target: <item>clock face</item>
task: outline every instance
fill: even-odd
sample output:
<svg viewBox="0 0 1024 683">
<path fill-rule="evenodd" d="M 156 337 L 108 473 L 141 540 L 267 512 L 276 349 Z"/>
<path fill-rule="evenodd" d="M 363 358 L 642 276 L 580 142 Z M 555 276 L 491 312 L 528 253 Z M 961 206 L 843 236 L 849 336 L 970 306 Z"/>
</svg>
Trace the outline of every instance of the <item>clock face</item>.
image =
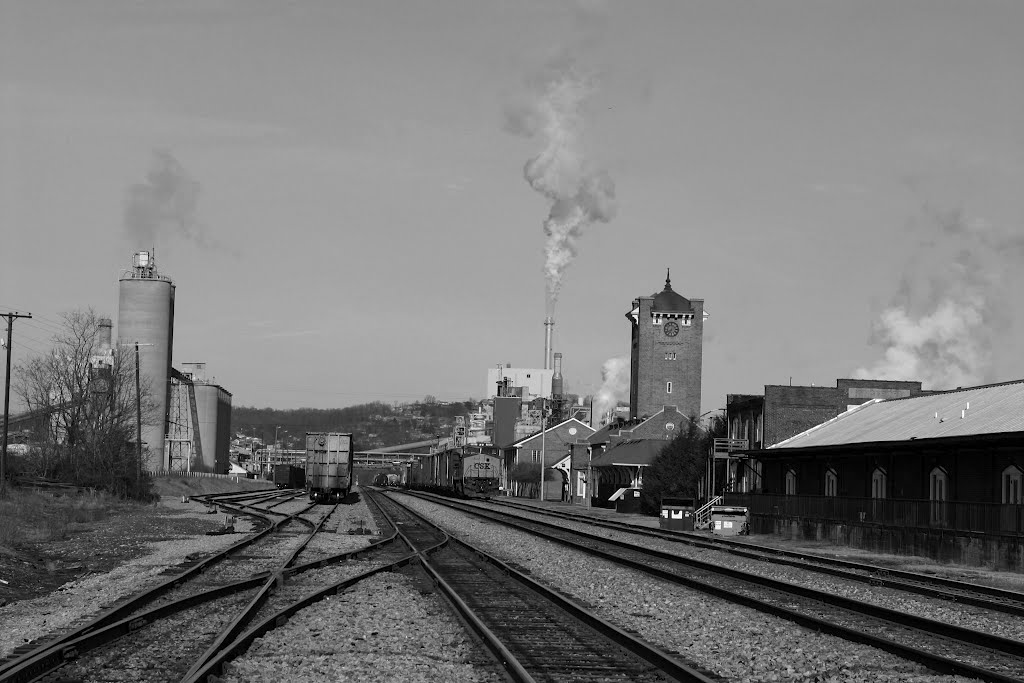
<svg viewBox="0 0 1024 683">
<path fill-rule="evenodd" d="M 673 337 L 677 335 L 679 331 L 679 324 L 673 321 L 669 321 L 664 324 L 664 332 L 666 336 Z"/>
</svg>

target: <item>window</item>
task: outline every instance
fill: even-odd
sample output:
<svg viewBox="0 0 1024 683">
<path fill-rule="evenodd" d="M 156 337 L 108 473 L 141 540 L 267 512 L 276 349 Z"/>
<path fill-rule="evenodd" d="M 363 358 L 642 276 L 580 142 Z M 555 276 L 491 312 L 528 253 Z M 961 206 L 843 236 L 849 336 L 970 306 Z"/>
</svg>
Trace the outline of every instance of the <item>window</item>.
<svg viewBox="0 0 1024 683">
<path fill-rule="evenodd" d="M 929 476 L 929 489 L 931 505 L 931 523 L 940 526 L 945 525 L 947 514 L 947 507 L 945 503 L 948 497 L 948 476 L 945 470 L 940 467 L 935 467 L 931 472 Z"/>
<path fill-rule="evenodd" d="M 576 495 L 581 497 L 586 495 L 586 479 L 583 471 L 577 471 L 577 490 Z"/>
<path fill-rule="evenodd" d="M 885 470 L 881 468 L 876 468 L 872 474 L 871 491 L 871 497 L 874 499 L 885 499 L 887 490 L 887 475 Z"/>
<path fill-rule="evenodd" d="M 785 495 L 796 495 L 797 487 L 796 489 L 797 481 L 796 472 L 790 468 L 786 473 L 785 478 Z"/>
<path fill-rule="evenodd" d="M 838 485 L 838 479 L 837 474 L 834 469 L 829 468 L 825 473 L 824 488 L 824 496 L 834 497 L 837 495 Z"/>
<path fill-rule="evenodd" d="M 1021 492 L 1022 474 L 1021 469 L 1013 464 L 1002 471 L 1002 504 L 1022 504 L 1022 499 Z"/>
<path fill-rule="evenodd" d="M 670 381 L 666 383 L 666 393 L 671 395 L 672 391 L 672 382 Z"/>
<path fill-rule="evenodd" d="M 666 352 L 665 355 L 665 360 L 668 360 L 672 361 L 676 360 L 676 352 Z"/>
<path fill-rule="evenodd" d="M 531 462 L 536 463 L 540 462 L 541 454 L 541 450 L 537 449 L 533 449 L 531 452 Z"/>
</svg>

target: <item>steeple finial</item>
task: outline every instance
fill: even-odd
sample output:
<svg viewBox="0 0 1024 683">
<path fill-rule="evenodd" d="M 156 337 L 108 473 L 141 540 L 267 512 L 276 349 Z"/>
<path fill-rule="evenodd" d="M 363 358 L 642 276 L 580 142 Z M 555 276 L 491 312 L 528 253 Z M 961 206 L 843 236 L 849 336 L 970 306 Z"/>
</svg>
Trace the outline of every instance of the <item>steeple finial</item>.
<svg viewBox="0 0 1024 683">
<path fill-rule="evenodd" d="M 671 289 L 670 274 L 670 270 L 671 269 L 667 268 L 666 280 L 665 289 L 666 291 L 670 291 L 672 288 Z"/>
</svg>

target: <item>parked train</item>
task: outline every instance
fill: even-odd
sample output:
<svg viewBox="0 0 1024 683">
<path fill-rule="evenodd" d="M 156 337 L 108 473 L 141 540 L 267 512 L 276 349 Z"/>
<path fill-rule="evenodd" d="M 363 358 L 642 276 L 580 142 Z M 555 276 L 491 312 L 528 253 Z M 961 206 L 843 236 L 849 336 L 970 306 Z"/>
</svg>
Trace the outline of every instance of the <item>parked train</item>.
<svg viewBox="0 0 1024 683">
<path fill-rule="evenodd" d="M 498 455 L 481 453 L 465 454 L 461 461 L 461 468 L 457 481 L 452 483 L 464 493 L 470 495 L 491 495 L 496 493 L 499 489 L 502 460 Z"/>
<path fill-rule="evenodd" d="M 381 473 L 376 475 L 373 481 L 373 485 L 378 486 L 392 486 L 392 487 L 400 485 L 401 481 L 400 475 L 393 473 Z"/>
<path fill-rule="evenodd" d="M 354 451 L 352 433 L 306 432 L 306 488 L 312 501 L 320 503 L 325 502 L 340 502 L 347 497 L 353 484 L 353 459 Z"/>
<path fill-rule="evenodd" d="M 282 464 L 278 464 L 274 466 L 273 475 L 273 481 L 278 489 L 290 488 L 297 489 L 301 489 L 305 487 L 306 472 L 304 467 Z"/>
</svg>

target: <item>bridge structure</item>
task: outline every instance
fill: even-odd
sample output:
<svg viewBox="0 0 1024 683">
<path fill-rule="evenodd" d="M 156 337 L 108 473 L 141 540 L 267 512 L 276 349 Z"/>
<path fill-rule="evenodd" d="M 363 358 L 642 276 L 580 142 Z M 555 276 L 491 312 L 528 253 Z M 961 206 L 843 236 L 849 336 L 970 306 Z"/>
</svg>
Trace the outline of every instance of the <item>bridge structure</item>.
<svg viewBox="0 0 1024 683">
<path fill-rule="evenodd" d="M 433 439 L 364 451 L 355 451 L 353 461 L 354 467 L 373 469 L 419 464 L 424 458 L 451 447 L 453 441 L 452 437 L 440 437 Z"/>
</svg>

